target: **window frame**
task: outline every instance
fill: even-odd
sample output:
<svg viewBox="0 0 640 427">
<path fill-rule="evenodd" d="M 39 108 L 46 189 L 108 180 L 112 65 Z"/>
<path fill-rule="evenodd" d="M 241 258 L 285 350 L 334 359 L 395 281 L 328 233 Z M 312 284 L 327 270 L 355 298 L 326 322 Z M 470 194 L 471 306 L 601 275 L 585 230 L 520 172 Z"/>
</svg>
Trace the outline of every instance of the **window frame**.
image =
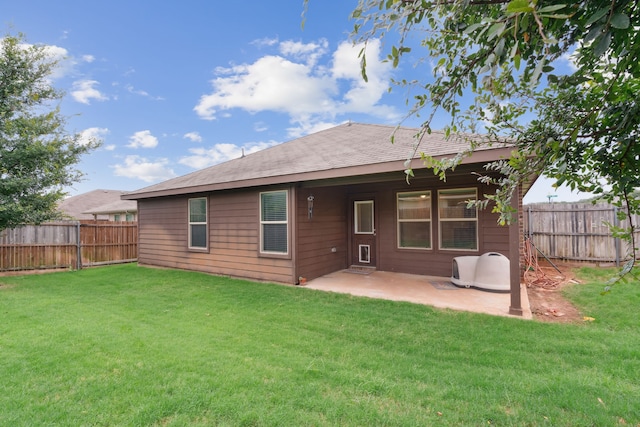
<svg viewBox="0 0 640 427">
<path fill-rule="evenodd" d="M 289 207 L 290 203 L 289 198 L 289 189 L 282 189 L 280 190 L 272 190 L 259 192 L 259 252 L 260 256 L 282 258 L 288 258 L 290 255 L 290 222 Z M 285 205 L 285 220 L 271 221 L 266 221 L 263 217 L 263 195 L 268 194 L 272 194 L 274 193 L 284 193 Z M 264 250 L 264 226 L 271 224 L 273 225 L 278 224 L 284 224 L 286 232 L 285 243 L 286 241 L 286 252 L 272 251 Z"/>
<path fill-rule="evenodd" d="M 423 190 L 421 191 L 399 192 L 396 193 L 396 211 L 397 249 L 404 250 L 433 250 L 433 198 L 431 190 Z M 428 219 L 400 219 L 400 199 L 402 195 L 411 195 L 426 194 L 429 200 L 429 215 Z M 429 247 L 405 246 L 401 246 L 401 223 L 428 223 L 429 237 Z"/>
<path fill-rule="evenodd" d="M 208 197 L 196 197 L 188 199 L 187 208 L 188 232 L 188 249 L 192 251 L 208 251 L 209 247 L 209 237 L 208 233 L 209 229 L 208 222 Z M 204 206 L 205 210 L 204 214 L 205 220 L 204 222 L 196 221 L 191 221 L 191 206 L 192 208 L 191 202 L 198 200 L 204 200 L 205 202 Z M 193 246 L 193 225 L 205 225 L 205 246 Z"/>
<path fill-rule="evenodd" d="M 472 192 L 474 197 L 467 197 L 467 201 L 471 199 L 477 200 L 478 195 L 478 191 L 477 187 L 464 187 L 462 188 L 454 188 L 438 189 L 437 202 L 438 228 L 438 238 L 439 250 L 450 251 L 479 252 L 479 232 L 478 209 L 476 205 L 475 209 L 475 217 L 469 217 L 443 218 L 441 214 L 441 194 L 449 192 L 459 192 L 464 195 L 465 190 L 471 196 Z M 475 222 L 475 248 L 466 248 L 444 247 L 443 244 L 442 222 Z"/>
</svg>

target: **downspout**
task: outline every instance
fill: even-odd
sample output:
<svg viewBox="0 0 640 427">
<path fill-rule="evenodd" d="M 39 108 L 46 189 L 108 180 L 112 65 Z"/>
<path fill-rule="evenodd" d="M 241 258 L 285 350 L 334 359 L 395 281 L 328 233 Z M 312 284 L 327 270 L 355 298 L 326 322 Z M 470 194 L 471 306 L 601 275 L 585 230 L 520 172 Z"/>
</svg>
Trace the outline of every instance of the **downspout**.
<svg viewBox="0 0 640 427">
<path fill-rule="evenodd" d="M 289 214 L 291 218 L 290 225 L 290 246 L 291 260 L 292 284 L 297 285 L 299 275 L 297 261 L 297 253 L 298 241 L 297 236 L 298 227 L 297 188 L 294 184 L 290 188 L 290 203 Z"/>
</svg>

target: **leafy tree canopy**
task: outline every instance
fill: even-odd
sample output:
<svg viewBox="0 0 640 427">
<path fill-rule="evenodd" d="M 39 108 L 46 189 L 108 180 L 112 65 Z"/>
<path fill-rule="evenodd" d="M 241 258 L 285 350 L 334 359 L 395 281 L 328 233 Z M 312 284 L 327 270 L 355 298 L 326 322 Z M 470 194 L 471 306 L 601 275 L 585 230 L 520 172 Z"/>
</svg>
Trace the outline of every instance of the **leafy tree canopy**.
<svg viewBox="0 0 640 427">
<path fill-rule="evenodd" d="M 27 45 L 23 36 L 9 35 L 0 40 L 0 230 L 25 223 L 40 223 L 57 217 L 57 204 L 65 194 L 63 188 L 80 180 L 82 173 L 74 167 L 82 155 L 97 147 L 98 141 L 83 143 L 79 134 L 69 134 L 64 130 L 65 120 L 56 104 L 62 97 L 62 93 L 51 86 L 50 77 L 57 64 L 49 55 L 45 46 Z"/>
<path fill-rule="evenodd" d="M 637 142 L 640 126 L 640 3 L 634 0 L 594 0 L 572 1 L 528 0 L 361 0 L 352 15 L 355 22 L 352 38 L 354 42 L 366 42 L 374 38 L 384 38 L 387 48 L 387 59 L 396 67 L 404 61 L 419 61 L 428 72 L 416 81 L 393 81 L 394 85 L 409 86 L 413 95 L 409 115 L 424 116 L 421 132 L 429 132 L 437 110 L 445 111 L 452 118 L 445 129 L 446 134 L 474 134 L 480 130 L 485 140 L 470 138 L 471 150 L 478 143 L 508 141 L 516 145 L 512 159 L 487 165 L 488 170 L 502 172 L 501 178 L 480 178 L 500 184 L 498 190 L 477 204 L 484 205 L 493 200 L 502 222 L 510 221 L 512 193 L 533 174 L 545 174 L 574 189 L 600 194 L 602 198 L 631 212 L 640 213 L 640 200 L 631 195 L 640 185 L 640 147 Z M 424 159 L 441 173 L 450 164 Z M 362 75 L 366 80 L 366 59 L 364 49 L 361 53 Z M 569 62 L 572 67 L 559 67 L 561 59 Z M 626 235 L 630 239 L 634 238 L 631 228 Z"/>
</svg>

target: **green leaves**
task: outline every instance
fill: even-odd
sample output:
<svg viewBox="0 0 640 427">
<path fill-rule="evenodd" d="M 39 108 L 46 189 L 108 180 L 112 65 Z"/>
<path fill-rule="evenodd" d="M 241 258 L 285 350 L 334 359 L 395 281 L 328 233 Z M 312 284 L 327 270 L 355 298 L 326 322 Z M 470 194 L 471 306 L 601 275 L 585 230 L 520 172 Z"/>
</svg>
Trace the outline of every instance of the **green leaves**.
<svg viewBox="0 0 640 427">
<path fill-rule="evenodd" d="M 585 21 L 584 26 L 589 29 L 587 33 L 584 37 L 584 43 L 592 42 L 593 54 L 594 58 L 600 58 L 604 55 L 611 49 L 614 35 L 611 31 L 629 30 L 631 26 L 631 21 L 629 16 L 626 12 L 614 9 L 612 5 L 599 8 Z"/>
<path fill-rule="evenodd" d="M 623 13 L 617 13 L 612 16 L 610 23 L 613 28 L 622 29 L 628 29 L 630 26 L 630 17 Z"/>
<path fill-rule="evenodd" d="M 555 12 L 562 9 L 566 8 L 567 4 L 554 4 L 556 5 L 551 5 L 543 7 L 536 11 L 540 14 L 547 14 Z"/>
<path fill-rule="evenodd" d="M 26 44 L 21 36 L 17 37 L 9 35 L 0 40 L 0 115 L 0 204 L 0 230 L 24 223 L 39 223 L 56 217 L 57 202 L 65 195 L 60 189 L 78 181 L 82 174 L 73 168 L 83 154 L 100 145 L 94 142 L 85 145 L 81 143 L 79 135 L 69 134 L 64 131 L 65 119 L 56 107 L 51 108 L 52 101 L 58 102 L 62 96 L 50 83 L 50 76 L 56 62 L 49 58 L 45 47 Z"/>
<path fill-rule="evenodd" d="M 506 24 L 502 22 L 498 22 L 490 26 L 486 36 L 488 41 L 490 41 L 503 34 L 505 30 L 506 26 Z"/>
<path fill-rule="evenodd" d="M 388 55 L 388 59 L 391 60 L 392 64 L 395 69 L 398 65 L 401 57 L 404 53 L 407 53 L 411 51 L 411 48 L 404 46 L 403 46 L 399 48 L 395 46 L 392 46 L 392 50 L 390 55 Z"/>
<path fill-rule="evenodd" d="M 388 59 L 396 68 L 405 59 L 405 40 L 412 40 L 425 49 L 416 64 L 436 63 L 432 74 L 415 83 L 408 115 L 426 114 L 422 127 L 430 129 L 438 111 L 444 111 L 451 121 L 438 125 L 445 128 L 446 136 L 459 137 L 480 131 L 490 141 L 504 141 L 507 136 L 518 151 L 507 163 L 487 169 L 491 179 L 479 182 L 492 184 L 495 194 L 489 195 L 504 220 L 513 190 L 530 176 L 545 174 L 576 189 L 592 191 L 632 212 L 640 213 L 640 201 L 625 196 L 640 186 L 640 143 L 637 138 L 640 127 L 640 104 L 636 101 L 640 88 L 640 47 L 637 31 L 640 26 L 640 1 L 591 0 L 587 2 L 512 0 L 505 2 L 444 2 L 385 0 L 361 0 L 357 15 L 360 41 L 398 33 L 388 45 Z M 440 176 L 451 165 L 424 158 L 427 166 L 434 168 Z M 572 57 L 570 67 L 560 58 Z"/>
<path fill-rule="evenodd" d="M 602 8 L 598 10 L 592 15 L 590 17 L 584 24 L 587 27 L 600 20 L 611 11 L 609 6 Z"/>
<path fill-rule="evenodd" d="M 358 57 L 359 55 L 360 60 L 361 76 L 363 80 L 363 81 L 368 82 L 368 77 L 366 71 L 367 66 L 366 55 L 366 49 L 364 46 L 360 51 Z"/>
<path fill-rule="evenodd" d="M 511 0 L 507 5 L 506 9 L 507 13 L 529 13 L 534 11 L 534 8 L 530 4 L 529 0 Z"/>
<path fill-rule="evenodd" d="M 607 31 L 599 37 L 599 39 L 595 46 L 594 51 L 594 56 L 598 58 L 603 56 L 605 52 L 609 49 L 612 39 L 612 35 L 610 31 Z"/>
</svg>

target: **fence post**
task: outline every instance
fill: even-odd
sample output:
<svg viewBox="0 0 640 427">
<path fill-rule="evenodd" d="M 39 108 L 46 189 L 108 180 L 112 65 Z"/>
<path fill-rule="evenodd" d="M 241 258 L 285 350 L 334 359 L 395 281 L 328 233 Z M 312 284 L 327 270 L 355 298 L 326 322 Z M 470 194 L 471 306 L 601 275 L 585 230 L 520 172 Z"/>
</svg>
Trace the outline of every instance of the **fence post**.
<svg viewBox="0 0 640 427">
<path fill-rule="evenodd" d="M 528 206 L 527 208 L 528 218 L 528 222 L 527 220 L 528 226 L 528 236 L 530 241 L 532 241 L 533 234 L 532 225 L 532 221 L 531 206 Z"/>
<path fill-rule="evenodd" d="M 75 269 L 79 270 L 82 269 L 82 257 L 81 236 L 81 226 L 80 221 L 76 221 L 76 230 L 77 234 L 76 238 L 77 258 L 77 268 Z"/>
</svg>

